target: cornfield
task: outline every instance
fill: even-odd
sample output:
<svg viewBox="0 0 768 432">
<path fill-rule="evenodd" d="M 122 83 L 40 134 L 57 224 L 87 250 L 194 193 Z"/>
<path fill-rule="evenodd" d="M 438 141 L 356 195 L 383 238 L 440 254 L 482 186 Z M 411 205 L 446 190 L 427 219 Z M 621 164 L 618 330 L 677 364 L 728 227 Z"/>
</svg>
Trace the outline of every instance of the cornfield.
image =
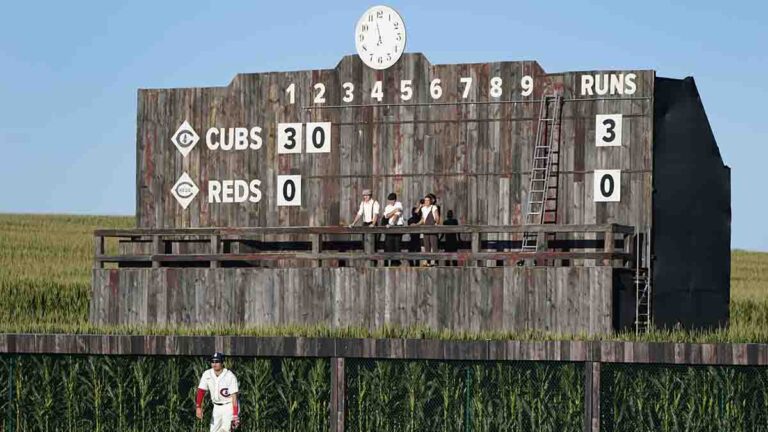
<svg viewBox="0 0 768 432">
<path fill-rule="evenodd" d="M 237 334 L 263 336 L 278 335 L 294 336 L 428 338 L 470 340 L 503 339 L 534 340 L 589 339 L 582 335 L 562 335 L 538 332 L 521 332 L 515 333 L 493 332 L 469 333 L 442 332 L 421 328 L 385 328 L 374 330 L 353 328 L 339 329 L 316 326 L 255 328 L 246 326 L 160 327 L 138 326 L 96 327 L 88 323 L 92 253 L 92 231 L 97 228 L 129 228 L 135 225 L 133 217 L 67 216 L 41 215 L 0 215 L 0 332 L 140 334 Z M 724 342 L 768 342 L 768 253 L 734 251 L 732 255 L 732 282 L 731 319 L 729 328 L 705 332 L 657 330 L 644 335 L 618 334 L 594 337 L 599 339 L 711 343 Z"/>
<path fill-rule="evenodd" d="M 205 359 L 178 357 L 44 356 L 5 356 L 0 357 L 2 377 L 0 381 L 0 414 L 3 420 L 3 431 L 129 432 L 134 431 L 207 431 L 209 418 L 197 422 L 194 416 L 194 397 L 201 373 L 208 367 Z M 327 431 L 330 394 L 330 367 L 327 359 L 229 359 L 227 365 L 237 375 L 240 385 L 242 431 Z M 211 403 L 206 400 L 206 415 L 210 417 Z"/>
<path fill-rule="evenodd" d="M 601 415 L 602 431 L 612 432 L 629 431 L 650 431 L 671 432 L 676 431 L 727 432 L 768 431 L 768 368 L 708 366 L 634 365 L 604 364 L 601 376 Z"/>
<path fill-rule="evenodd" d="M 406 432 L 429 431 L 453 432 L 472 431 L 583 431 L 583 368 L 581 364 L 559 363 L 540 364 L 520 362 L 501 362 L 497 363 L 428 361 L 356 360 L 347 363 L 347 430 L 359 432 L 378 431 Z"/>
</svg>

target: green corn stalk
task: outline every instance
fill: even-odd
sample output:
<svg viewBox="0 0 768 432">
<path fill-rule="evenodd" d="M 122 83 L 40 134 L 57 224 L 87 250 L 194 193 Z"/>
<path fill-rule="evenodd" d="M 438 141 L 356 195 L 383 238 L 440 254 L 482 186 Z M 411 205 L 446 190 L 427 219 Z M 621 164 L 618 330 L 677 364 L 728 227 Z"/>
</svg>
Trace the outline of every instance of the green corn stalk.
<svg viewBox="0 0 768 432">
<path fill-rule="evenodd" d="M 306 368 L 306 361 L 287 358 L 282 361 L 281 368 L 281 378 L 277 390 L 283 405 L 283 409 L 286 411 L 285 426 L 286 430 L 292 432 L 300 430 L 303 426 L 301 409 L 305 401 L 302 393 L 298 388 Z"/>
<path fill-rule="evenodd" d="M 150 414 L 148 409 L 153 400 L 153 385 L 152 381 L 153 375 L 152 366 L 149 359 L 145 357 L 140 357 L 131 364 L 132 379 L 134 387 L 135 401 L 137 408 L 136 417 L 134 421 L 137 428 L 142 431 L 146 430 Z"/>
<path fill-rule="evenodd" d="M 31 412 L 31 416 L 36 430 L 47 432 L 53 429 L 55 423 L 54 410 L 54 399 L 55 385 L 53 379 L 56 373 L 54 369 L 55 364 L 50 356 L 41 356 L 31 358 L 32 369 L 36 373 L 30 378 L 36 383 L 33 385 L 27 385 L 27 390 L 28 402 L 25 404 Z"/>
<path fill-rule="evenodd" d="M 273 417 L 277 411 L 274 403 L 275 393 L 275 383 L 272 377 L 271 361 L 267 359 L 252 359 L 241 362 L 238 371 L 238 379 L 240 383 L 241 395 L 240 402 L 243 422 L 254 430 L 274 430 L 277 426 L 273 419 Z"/>
<path fill-rule="evenodd" d="M 313 365 L 309 371 L 309 377 L 302 379 L 303 392 L 306 394 L 308 409 L 307 413 L 308 417 L 307 430 L 318 432 L 327 430 L 329 427 L 328 419 L 330 394 L 330 364 L 327 360 L 319 359 L 313 361 Z"/>
</svg>

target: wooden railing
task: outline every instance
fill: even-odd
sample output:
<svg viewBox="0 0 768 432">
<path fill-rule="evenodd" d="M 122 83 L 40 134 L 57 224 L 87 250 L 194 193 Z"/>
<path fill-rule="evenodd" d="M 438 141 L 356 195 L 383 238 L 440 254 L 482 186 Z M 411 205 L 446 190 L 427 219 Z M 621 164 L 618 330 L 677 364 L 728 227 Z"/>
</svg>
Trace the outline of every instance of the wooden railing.
<svg viewBox="0 0 768 432">
<path fill-rule="evenodd" d="M 324 261 L 346 261 L 421 260 L 456 261 L 464 265 L 480 265 L 484 261 L 514 262 L 520 265 L 542 263 L 560 264 L 574 260 L 594 260 L 598 265 L 630 266 L 635 256 L 633 249 L 634 228 L 615 224 L 591 225 L 488 226 L 484 225 L 385 227 L 296 227 L 228 228 L 146 229 L 107 229 L 94 231 L 94 268 L 102 268 L 106 262 L 127 265 L 160 267 L 196 263 L 208 263 L 211 268 L 232 264 L 246 265 L 259 261 L 308 260 L 319 266 Z M 384 244 L 378 240 L 384 234 L 409 235 L 430 234 L 456 234 L 460 239 L 458 252 L 380 252 Z M 108 238 L 115 238 L 124 244 L 151 245 L 149 253 L 120 252 L 109 254 L 105 245 Z M 173 253 L 173 247 L 167 248 L 175 242 L 181 242 L 207 245 L 204 253 Z M 537 233 L 539 246 L 536 252 L 521 252 L 519 247 L 523 233 Z M 232 250 L 231 244 L 248 244 L 247 251 Z M 507 239 L 496 240 L 487 238 L 493 235 Z"/>
</svg>

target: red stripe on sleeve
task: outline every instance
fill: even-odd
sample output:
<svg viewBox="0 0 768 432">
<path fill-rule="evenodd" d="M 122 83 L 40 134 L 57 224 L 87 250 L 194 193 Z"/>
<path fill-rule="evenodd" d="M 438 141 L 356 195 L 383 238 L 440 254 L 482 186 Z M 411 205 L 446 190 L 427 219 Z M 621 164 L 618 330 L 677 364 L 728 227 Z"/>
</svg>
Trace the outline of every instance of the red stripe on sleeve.
<svg viewBox="0 0 768 432">
<path fill-rule="evenodd" d="M 201 406 L 205 394 L 205 390 L 203 389 L 198 388 L 196 396 L 196 406 Z"/>
</svg>

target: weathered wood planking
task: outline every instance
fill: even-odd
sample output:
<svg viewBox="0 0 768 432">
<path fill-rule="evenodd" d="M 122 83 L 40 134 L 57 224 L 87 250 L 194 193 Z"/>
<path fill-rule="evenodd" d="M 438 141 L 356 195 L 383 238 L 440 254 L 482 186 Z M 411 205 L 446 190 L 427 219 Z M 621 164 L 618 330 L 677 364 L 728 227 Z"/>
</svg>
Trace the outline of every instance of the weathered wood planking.
<svg viewBox="0 0 768 432">
<path fill-rule="evenodd" d="M 412 360 L 523 361 L 553 361 L 658 364 L 758 366 L 768 366 L 768 344 L 724 343 L 708 344 L 660 342 L 578 341 L 526 341 L 504 340 L 469 341 L 448 341 L 433 339 L 366 339 L 283 337 L 150 335 L 136 336 L 111 335 L 37 334 L 1 334 L 0 339 L 0 353 L 7 354 L 168 355 L 209 355 L 215 349 L 234 356 L 278 357 L 386 358 Z"/>
<path fill-rule="evenodd" d="M 363 188 L 372 188 L 382 205 L 388 192 L 397 192 L 407 208 L 427 192 L 436 192 L 444 211 L 452 209 L 463 224 L 519 224 L 527 192 L 531 154 L 536 135 L 539 98 L 556 90 L 564 93 L 557 224 L 618 222 L 634 226 L 650 225 L 653 71 L 622 71 L 636 73 L 637 91 L 631 96 L 581 96 L 579 89 L 581 75 L 609 72 L 583 72 L 546 74 L 536 62 L 500 62 L 481 64 L 431 65 L 422 54 L 405 54 L 396 65 L 385 71 L 374 71 L 364 66 L 356 55 L 344 57 L 335 69 L 237 75 L 227 87 L 140 90 L 138 103 L 137 154 L 137 214 L 139 227 L 280 226 L 333 226 L 351 220 Z M 277 122 L 331 121 L 333 137 L 330 154 L 277 154 L 275 142 Z M 233 151 L 209 150 L 205 144 L 205 131 L 210 127 L 248 127 L 261 126 L 263 143 L 261 150 Z M 207 180 L 261 179 L 262 200 L 256 204 L 208 204 Z M 621 203 L 593 203 L 591 170 L 601 168 L 623 169 Z M 594 115 L 600 113 L 623 113 L 623 147 L 595 148 Z M 302 174 L 302 207 L 276 207 L 276 176 L 280 174 Z M 169 192 L 183 171 L 189 173 L 201 192 L 184 211 Z M 201 139 L 188 155 L 183 158 L 170 140 L 182 121 L 188 120 Z M 413 98 L 404 104 L 400 100 L 400 81 L 412 79 Z M 520 79 L 527 74 L 534 78 L 534 93 L 522 97 Z M 502 97 L 489 96 L 490 80 L 496 76 L 502 77 Z M 347 105 L 342 101 L 344 81 L 355 84 L 354 100 Z M 429 84 L 439 77 L 444 94 L 437 101 L 431 98 Z M 325 105 L 314 104 L 316 83 L 326 85 Z M 383 101 L 370 98 L 375 81 L 383 81 Z M 461 76 L 474 78 L 466 100 L 462 98 Z M 285 89 L 295 83 L 295 104 L 288 103 Z"/>
<path fill-rule="evenodd" d="M 512 330 L 534 329 L 565 333 L 611 333 L 614 329 L 612 282 L 614 269 L 607 267 L 558 268 L 514 267 L 472 268 L 453 267 L 426 269 L 342 268 L 166 268 L 94 269 L 91 320 L 93 324 L 240 323 L 255 325 L 323 324 L 336 327 L 360 326 L 373 329 L 388 325 L 405 326 L 422 325 L 438 330 L 447 329 L 459 331 Z"/>
</svg>

